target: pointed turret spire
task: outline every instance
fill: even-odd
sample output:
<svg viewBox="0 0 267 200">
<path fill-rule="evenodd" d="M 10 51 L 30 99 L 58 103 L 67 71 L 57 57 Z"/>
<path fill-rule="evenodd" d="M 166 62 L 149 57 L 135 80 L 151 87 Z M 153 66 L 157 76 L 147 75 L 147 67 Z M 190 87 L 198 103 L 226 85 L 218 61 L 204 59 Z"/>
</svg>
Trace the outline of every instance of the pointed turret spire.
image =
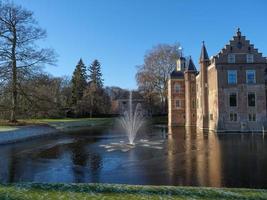
<svg viewBox="0 0 267 200">
<path fill-rule="evenodd" d="M 190 55 L 188 67 L 188 69 L 186 70 L 191 71 L 197 71 L 192 59 Z"/>
<path fill-rule="evenodd" d="M 208 61 L 209 59 L 207 51 L 205 46 L 205 42 L 203 40 L 202 45 L 201 53 L 200 57 L 200 61 Z"/>
</svg>

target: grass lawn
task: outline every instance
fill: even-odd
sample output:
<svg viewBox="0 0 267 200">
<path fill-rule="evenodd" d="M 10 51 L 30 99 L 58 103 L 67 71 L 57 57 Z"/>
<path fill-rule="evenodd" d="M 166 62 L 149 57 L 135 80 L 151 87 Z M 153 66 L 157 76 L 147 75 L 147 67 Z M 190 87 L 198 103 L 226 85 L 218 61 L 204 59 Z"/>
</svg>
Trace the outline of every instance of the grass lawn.
<svg viewBox="0 0 267 200">
<path fill-rule="evenodd" d="M 221 200 L 225 199 L 238 200 L 260 200 L 267 199 L 267 190 L 237 189 L 227 189 L 205 188 L 163 186 L 139 186 L 123 185 L 101 184 L 39 184 L 26 184 L 4 185 L 0 185 L 0 199 L 13 200 L 23 200 L 42 199 L 46 200 L 53 199 L 109 199 L 125 199 L 129 200 L 144 199 L 144 200 L 151 199 L 151 200 L 158 199 L 163 199 L 192 200 L 192 199 L 199 200 Z"/>
<path fill-rule="evenodd" d="M 7 120 L 0 120 L 0 132 L 10 131 L 18 129 L 20 126 L 31 125 L 38 125 L 38 124 L 42 125 L 46 124 L 61 130 L 64 129 L 79 127 L 83 127 L 102 126 L 109 126 L 113 124 L 117 118 L 63 118 L 61 119 L 24 119 L 18 120 L 18 123 L 14 124 L 9 123 Z M 149 123 L 154 124 L 162 124 L 166 125 L 167 123 L 167 116 L 157 116 L 159 117 L 154 117 L 150 119 L 149 118 Z"/>
<path fill-rule="evenodd" d="M 72 119 L 67 118 L 65 119 L 40 119 L 36 121 L 36 123 L 40 123 L 47 124 L 57 129 L 62 130 L 66 130 L 72 128 L 94 127 L 97 126 L 109 126 L 113 124 L 115 119 L 113 118 L 90 118 Z"/>
<path fill-rule="evenodd" d="M 62 119 L 27 119 L 19 120 L 17 124 L 11 124 L 6 120 L 0 120 L 0 132 L 16 130 L 17 129 L 21 126 L 30 125 L 49 125 L 58 129 L 62 130 L 70 128 L 86 127 L 99 126 L 108 126 L 113 124 L 115 119 L 113 118 L 66 118 Z"/>
</svg>

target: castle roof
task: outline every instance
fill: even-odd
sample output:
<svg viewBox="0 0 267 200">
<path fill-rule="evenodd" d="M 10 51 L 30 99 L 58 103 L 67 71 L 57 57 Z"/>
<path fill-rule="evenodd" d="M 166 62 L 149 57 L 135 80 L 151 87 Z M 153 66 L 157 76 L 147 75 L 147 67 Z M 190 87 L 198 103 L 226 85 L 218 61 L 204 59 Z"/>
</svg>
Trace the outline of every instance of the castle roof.
<svg viewBox="0 0 267 200">
<path fill-rule="evenodd" d="M 183 79 L 184 77 L 184 73 L 181 71 L 174 70 L 171 74 L 170 77 L 172 78 L 179 79 Z"/>
<path fill-rule="evenodd" d="M 203 41 L 201 50 L 200 61 L 205 61 L 209 60 L 209 58 L 205 45 L 204 41 Z"/>
<path fill-rule="evenodd" d="M 187 69 L 189 71 L 197 71 L 195 66 L 191 57 L 190 56 L 189 63 Z"/>
</svg>

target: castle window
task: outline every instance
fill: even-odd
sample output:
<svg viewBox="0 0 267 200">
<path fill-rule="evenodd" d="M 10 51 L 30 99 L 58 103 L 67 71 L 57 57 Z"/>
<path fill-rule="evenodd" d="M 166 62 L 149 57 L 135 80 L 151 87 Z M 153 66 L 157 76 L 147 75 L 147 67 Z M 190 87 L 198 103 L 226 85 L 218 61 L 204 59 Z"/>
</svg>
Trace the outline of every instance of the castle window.
<svg viewBox="0 0 267 200">
<path fill-rule="evenodd" d="M 228 84 L 236 84 L 237 82 L 237 71 L 235 70 L 229 70 L 227 71 L 228 73 Z"/>
<path fill-rule="evenodd" d="M 228 54 L 228 63 L 235 63 L 235 54 Z"/>
<path fill-rule="evenodd" d="M 235 93 L 230 93 L 229 98 L 229 103 L 230 107 L 236 107 L 237 105 L 237 94 Z"/>
<path fill-rule="evenodd" d="M 256 120 L 256 114 L 254 113 L 249 113 L 248 116 L 248 120 L 251 122 L 255 122 Z"/>
<path fill-rule="evenodd" d="M 230 117 L 230 121 L 235 122 L 237 121 L 237 113 L 233 113 L 231 112 L 229 116 Z"/>
<path fill-rule="evenodd" d="M 180 100 L 176 100 L 175 103 L 176 108 L 180 108 L 181 106 L 181 101 Z"/>
<path fill-rule="evenodd" d="M 181 89 L 181 88 L 180 84 L 175 84 L 175 91 L 176 93 L 180 93 Z"/>
<path fill-rule="evenodd" d="M 213 120 L 213 114 L 210 114 L 210 118 L 209 116 L 210 120 Z"/>
<path fill-rule="evenodd" d="M 256 97 L 255 93 L 248 93 L 248 106 L 251 107 L 255 107 L 256 105 Z"/>
<path fill-rule="evenodd" d="M 254 55 L 252 54 L 248 54 L 246 55 L 247 63 L 253 63 L 254 61 Z"/>
<path fill-rule="evenodd" d="M 257 83 L 256 82 L 255 70 L 247 70 L 246 73 L 246 83 L 251 84 Z"/>
</svg>

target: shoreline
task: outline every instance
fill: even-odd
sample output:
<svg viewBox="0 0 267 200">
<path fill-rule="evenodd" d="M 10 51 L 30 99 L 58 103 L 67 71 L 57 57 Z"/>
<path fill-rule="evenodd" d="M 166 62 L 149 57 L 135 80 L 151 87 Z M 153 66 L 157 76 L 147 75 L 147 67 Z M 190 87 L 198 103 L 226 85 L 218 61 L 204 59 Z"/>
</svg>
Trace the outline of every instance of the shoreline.
<svg viewBox="0 0 267 200">
<path fill-rule="evenodd" d="M 54 134 L 56 135 L 56 133 L 58 134 L 61 132 L 58 130 L 48 125 L 29 125 L 27 126 L 20 127 L 17 129 L 8 131 L 4 131 L 0 133 L 0 145 L 15 143 L 24 141 L 32 139 L 37 138 L 48 136 Z"/>
<path fill-rule="evenodd" d="M 53 122 L 45 124 L 40 124 L 21 126 L 15 126 L 13 129 L 9 130 L 0 131 L 0 145 L 12 144 L 14 143 L 21 142 L 44 137 L 54 136 L 75 131 L 79 131 L 86 130 L 91 128 L 103 126 L 108 126 L 106 125 L 103 119 L 103 123 L 99 123 L 91 122 L 89 119 L 88 121 L 84 121 L 64 122 Z"/>
<path fill-rule="evenodd" d="M 53 127 L 49 125 L 30 125 L 16 130 L 8 131 L 0 133 L 0 145 L 13 144 L 13 143 L 22 142 L 35 139 L 52 136 L 56 136 L 61 134 L 70 132 L 75 131 L 79 131 L 88 129 L 92 128 L 92 126 L 84 127 L 76 127 L 65 129 L 60 130 Z"/>
<path fill-rule="evenodd" d="M 102 124 L 104 125 L 89 125 L 83 126 L 85 125 L 67 126 L 71 124 L 67 123 L 53 123 L 51 124 L 39 124 L 14 127 L 14 129 L 8 130 L 0 131 L 0 145 L 14 144 L 14 143 L 27 141 L 30 140 L 46 137 L 55 136 L 62 134 L 78 131 L 87 130 L 92 128 L 108 126 L 109 125 Z M 257 135 L 261 136 L 263 134 L 259 132 L 231 132 L 227 133 L 223 132 L 219 132 L 215 134 L 219 135 L 217 136 L 230 135 Z M 168 127 L 166 126 L 164 125 L 164 127 Z M 264 137 L 266 133 L 265 133 L 263 137 Z M 156 126 L 158 125 L 153 125 Z"/>
</svg>

